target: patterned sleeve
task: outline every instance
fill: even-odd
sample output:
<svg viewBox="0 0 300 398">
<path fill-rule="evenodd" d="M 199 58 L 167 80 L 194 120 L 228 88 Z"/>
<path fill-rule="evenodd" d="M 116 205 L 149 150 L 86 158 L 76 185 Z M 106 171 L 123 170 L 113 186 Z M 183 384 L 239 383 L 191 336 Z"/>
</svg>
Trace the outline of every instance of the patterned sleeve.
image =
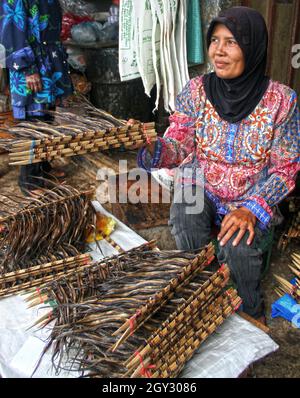
<svg viewBox="0 0 300 398">
<path fill-rule="evenodd" d="M 6 67 L 11 70 L 20 71 L 24 70 L 28 74 L 36 73 L 38 70 L 35 64 L 35 57 L 32 49 L 30 45 L 30 37 L 31 35 L 28 21 L 29 15 L 27 11 L 27 0 L 3 0 L 0 5 L 0 32 L 1 44 L 5 47 L 6 53 Z"/>
<path fill-rule="evenodd" d="M 297 97 L 294 91 L 289 102 L 289 111 L 284 121 L 276 126 L 274 139 L 271 151 L 270 167 L 268 174 L 269 176 L 266 182 L 261 186 L 257 192 L 246 200 L 242 205 L 252 211 L 258 219 L 264 226 L 268 225 L 273 215 L 272 208 L 280 202 L 294 190 L 296 181 L 297 174 L 300 169 L 300 111 L 297 102 Z"/>
<path fill-rule="evenodd" d="M 167 168 L 171 169 L 179 166 L 194 149 L 195 119 L 194 103 L 192 97 L 192 80 L 185 87 L 183 91 L 178 96 L 176 102 L 176 110 L 173 115 L 170 116 L 170 126 L 167 130 L 163 138 L 158 138 L 158 142 L 156 146 L 154 155 L 152 159 L 148 151 L 144 148 L 139 152 L 138 159 L 139 166 L 148 170 L 152 168 Z"/>
</svg>

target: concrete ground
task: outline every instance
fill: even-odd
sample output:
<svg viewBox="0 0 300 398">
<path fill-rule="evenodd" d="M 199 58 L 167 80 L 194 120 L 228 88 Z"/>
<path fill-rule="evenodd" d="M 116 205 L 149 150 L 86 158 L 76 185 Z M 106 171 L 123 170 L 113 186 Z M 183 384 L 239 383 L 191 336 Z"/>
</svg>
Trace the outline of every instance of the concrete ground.
<svg viewBox="0 0 300 398">
<path fill-rule="evenodd" d="M 255 364 L 247 377 L 264 378 L 295 378 L 300 377 L 300 368 L 299 364 L 300 352 L 300 330 L 292 327 L 290 323 L 282 319 L 271 319 L 270 315 L 271 309 L 271 304 L 278 298 L 274 291 L 275 283 L 273 275 L 275 273 L 288 279 L 291 279 L 292 275 L 288 267 L 290 260 L 290 254 L 295 251 L 300 252 L 299 242 L 292 242 L 284 253 L 278 251 L 275 243 L 273 251 L 270 268 L 263 282 L 267 311 L 267 320 L 271 336 L 280 347 L 277 352 Z M 17 194 L 21 194 L 17 185 L 18 169 L 8 167 L 8 155 L 0 155 L 0 194 L 9 195 L 11 191 Z M 175 249 L 175 243 L 171 235 L 167 226 L 146 229 L 137 231 L 140 235 L 149 240 L 154 238 L 158 239 L 158 246 L 162 249 Z M 67 182 L 78 188 L 83 188 L 90 184 L 96 184 L 96 181 L 91 181 L 87 176 L 80 168 L 69 163 L 64 165 L 68 177 Z M 135 154 L 131 154 L 129 164 L 134 165 Z M 115 161 L 121 154 L 114 155 Z"/>
</svg>

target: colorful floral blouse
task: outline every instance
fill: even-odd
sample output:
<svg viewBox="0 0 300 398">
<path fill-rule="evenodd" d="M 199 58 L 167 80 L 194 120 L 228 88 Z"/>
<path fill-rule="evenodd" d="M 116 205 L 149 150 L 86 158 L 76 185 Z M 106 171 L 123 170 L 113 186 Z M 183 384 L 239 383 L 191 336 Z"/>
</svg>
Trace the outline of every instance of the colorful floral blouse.
<svg viewBox="0 0 300 398">
<path fill-rule="evenodd" d="M 292 89 L 277 82 L 271 81 L 265 95 L 252 113 L 240 122 L 233 124 L 222 120 L 206 96 L 203 84 L 203 77 L 200 76 L 190 81 L 178 97 L 176 111 L 170 118 L 171 124 L 164 137 L 157 142 L 151 168 L 173 168 L 183 164 L 187 164 L 196 159 L 197 166 L 204 172 L 206 194 L 215 203 L 218 213 L 224 215 L 237 208 L 243 206 L 251 210 L 260 222 L 261 227 L 267 227 L 273 215 L 272 208 L 286 197 L 295 187 L 296 174 L 300 169 L 299 154 L 300 144 L 300 115 L 296 94 Z M 139 155 L 141 166 L 146 168 L 146 158 L 147 152 L 144 148 Z"/>
<path fill-rule="evenodd" d="M 46 104 L 55 104 L 56 98 L 72 94 L 72 86 L 65 52 L 60 41 L 61 23 L 62 16 L 59 0 L 2 0 L 0 4 L 0 43 L 6 48 L 6 66 L 9 70 L 10 76 L 12 103 L 16 115 L 22 115 L 26 109 L 41 109 Z M 26 87 L 26 76 L 35 73 L 39 73 L 42 81 L 43 91 L 35 94 Z"/>
</svg>

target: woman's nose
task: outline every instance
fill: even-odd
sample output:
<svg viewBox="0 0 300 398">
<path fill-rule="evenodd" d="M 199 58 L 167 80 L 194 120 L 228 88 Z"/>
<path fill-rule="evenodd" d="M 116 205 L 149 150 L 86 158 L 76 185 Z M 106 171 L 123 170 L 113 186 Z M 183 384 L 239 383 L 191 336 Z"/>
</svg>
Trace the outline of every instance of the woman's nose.
<svg viewBox="0 0 300 398">
<path fill-rule="evenodd" d="M 223 41 L 219 41 L 219 42 L 216 49 L 216 53 L 219 54 L 224 54 L 225 50 L 225 43 Z"/>
</svg>

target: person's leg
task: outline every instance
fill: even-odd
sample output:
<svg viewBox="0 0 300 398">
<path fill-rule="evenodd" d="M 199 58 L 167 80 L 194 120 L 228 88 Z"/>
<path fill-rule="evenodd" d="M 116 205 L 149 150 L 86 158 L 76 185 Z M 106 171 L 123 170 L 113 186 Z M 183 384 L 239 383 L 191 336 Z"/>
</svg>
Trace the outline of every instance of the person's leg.
<svg viewBox="0 0 300 398">
<path fill-rule="evenodd" d="M 34 116 L 34 114 L 28 117 L 27 120 L 30 121 L 37 121 L 35 120 L 46 122 L 50 122 L 54 120 L 53 116 L 47 113 L 44 113 L 44 115 Z M 52 169 L 52 168 L 49 162 L 48 161 L 44 161 L 40 163 L 40 173 L 42 177 L 46 178 L 45 174 L 49 173 Z M 51 110 L 55 110 L 55 107 L 47 107 Z"/>
<path fill-rule="evenodd" d="M 51 175 L 52 167 L 48 161 L 44 161 L 39 163 L 30 165 L 22 166 L 20 167 L 19 184 L 20 188 L 25 195 L 29 191 L 33 191 L 45 187 L 45 180 L 52 176 Z M 54 117 L 50 114 L 45 113 L 44 115 L 34 115 L 34 113 L 27 116 L 26 120 L 34 122 L 34 121 L 39 120 L 46 122 L 54 121 Z M 53 176 L 57 178 L 64 178 L 65 174 L 61 171 L 57 171 L 57 173 L 53 172 Z M 55 110 L 55 107 L 50 107 L 49 110 Z"/>
<path fill-rule="evenodd" d="M 19 182 L 19 186 L 22 192 L 25 194 L 29 191 L 33 191 L 44 187 L 44 182 L 42 178 L 43 176 L 43 171 L 41 165 L 41 163 L 35 163 L 37 164 L 32 164 L 23 166 L 22 165 L 20 169 Z"/>
<path fill-rule="evenodd" d="M 55 168 L 54 170 L 51 165 L 48 161 L 44 161 L 46 162 L 42 162 L 42 169 L 44 173 L 44 178 L 47 179 L 51 178 L 57 179 L 61 179 L 65 178 L 66 175 L 64 171 L 60 169 Z M 55 118 L 51 113 L 45 113 L 45 115 L 41 119 L 45 122 L 52 122 L 56 119 Z M 55 105 L 51 105 L 47 107 L 49 111 L 53 111 L 57 110 Z"/>
<path fill-rule="evenodd" d="M 44 162 L 40 162 L 42 163 L 30 164 L 20 167 L 20 172 L 18 182 L 20 188 L 23 194 L 27 195 L 28 191 L 33 191 L 44 187 L 44 181 L 41 179 L 44 177 L 43 166 Z M 18 116 L 20 117 L 17 119 L 24 119 L 29 122 L 37 120 L 43 120 L 43 116 L 40 115 L 43 109 L 42 105 L 39 109 L 39 111 L 35 116 L 35 112 L 33 112 L 33 106 L 27 106 L 26 108 L 22 108 L 23 114 Z"/>
<path fill-rule="evenodd" d="M 218 255 L 218 259 L 220 263 L 225 263 L 230 267 L 232 281 L 236 283 L 239 296 L 243 299 L 243 311 L 254 318 L 257 319 L 264 315 L 264 306 L 263 297 L 261 289 L 262 263 L 262 251 L 258 246 L 264 235 L 264 234 L 257 226 L 255 230 L 256 233 L 254 241 L 251 246 L 247 246 L 248 231 L 244 236 L 240 243 L 237 247 L 233 247 L 232 244 L 237 234 L 237 232 L 224 247 L 220 247 Z"/>
<path fill-rule="evenodd" d="M 214 221 L 215 213 L 215 208 L 212 202 L 204 195 L 204 207 L 202 212 L 198 214 L 188 214 L 187 210 L 193 206 L 183 201 L 183 203 L 173 203 L 170 210 L 170 219 L 169 224 L 171 228 L 171 232 L 175 239 L 178 250 L 196 250 L 205 246 L 211 241 L 211 227 Z"/>
<path fill-rule="evenodd" d="M 43 173 L 46 174 L 51 172 L 52 168 L 52 167 L 48 161 L 44 161 L 42 162 L 41 163 L 41 168 Z"/>
</svg>

